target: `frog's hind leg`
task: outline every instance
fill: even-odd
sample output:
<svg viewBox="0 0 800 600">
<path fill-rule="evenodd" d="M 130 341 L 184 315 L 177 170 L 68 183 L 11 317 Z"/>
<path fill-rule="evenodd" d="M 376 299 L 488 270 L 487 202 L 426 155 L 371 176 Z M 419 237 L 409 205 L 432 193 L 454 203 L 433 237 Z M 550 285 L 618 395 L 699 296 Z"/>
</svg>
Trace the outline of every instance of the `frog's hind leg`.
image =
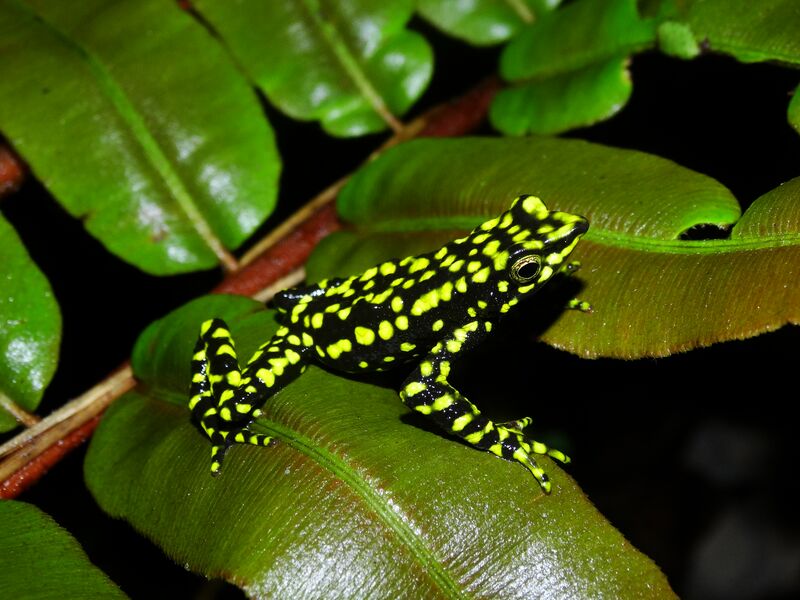
<svg viewBox="0 0 800 600">
<path fill-rule="evenodd" d="M 454 330 L 451 335 L 435 345 L 427 356 L 404 383 L 400 395 L 405 404 L 414 410 L 430 417 L 444 429 L 480 449 L 488 451 L 503 458 L 521 463 L 532 473 L 547 494 L 552 487 L 548 476 L 533 458 L 533 454 L 548 454 L 567 462 L 567 458 L 558 451 L 552 450 L 544 444 L 528 439 L 521 430 L 531 422 L 526 418 L 504 424 L 496 424 L 481 414 L 478 408 L 448 383 L 452 360 L 460 353 L 472 346 L 492 328 L 492 323 L 473 321 Z"/>
<path fill-rule="evenodd" d="M 249 424 L 261 414 L 261 408 L 267 399 L 301 373 L 305 366 L 300 360 L 300 355 L 291 348 L 292 344 L 278 334 L 256 351 L 243 372 L 240 367 L 233 340 L 226 324 L 220 319 L 212 319 L 203 323 L 193 357 L 192 366 L 193 371 L 189 407 L 200 427 L 212 443 L 211 458 L 211 472 L 215 475 L 220 472 L 226 451 L 233 443 L 243 443 L 261 446 L 269 444 L 271 437 L 249 431 Z"/>
</svg>

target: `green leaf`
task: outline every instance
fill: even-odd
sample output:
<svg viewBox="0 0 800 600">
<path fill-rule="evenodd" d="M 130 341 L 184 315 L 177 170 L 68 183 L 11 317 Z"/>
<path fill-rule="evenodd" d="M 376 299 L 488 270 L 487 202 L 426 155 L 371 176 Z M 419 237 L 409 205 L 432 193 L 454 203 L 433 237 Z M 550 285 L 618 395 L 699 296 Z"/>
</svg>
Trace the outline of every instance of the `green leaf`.
<svg viewBox="0 0 800 600">
<path fill-rule="evenodd" d="M 417 9 L 423 17 L 448 34 L 461 38 L 474 45 L 488 45 L 500 43 L 516 35 L 522 28 L 535 22 L 544 14 L 551 11 L 559 4 L 560 0 L 477 0 L 470 2 L 464 2 L 460 0 L 417 0 Z"/>
<path fill-rule="evenodd" d="M 48 516 L 34 506 L 25 503 L 12 501 L 0 501 L 0 598 L 46 599 L 57 598 L 127 598 L 123 592 L 89 561 L 79 544 L 63 529 Z"/>
<path fill-rule="evenodd" d="M 591 222 L 590 236 L 598 230 L 672 240 L 696 224 L 707 223 L 724 226 L 734 223 L 740 215 L 740 208 L 729 190 L 711 178 L 683 168 L 671 161 L 640 152 L 618 149 L 582 141 L 542 137 L 507 139 L 473 137 L 450 140 L 422 139 L 403 144 L 360 170 L 340 193 L 337 206 L 342 218 L 357 225 L 360 231 L 454 230 L 471 228 L 506 209 L 513 198 L 524 193 L 539 195 L 550 208 L 569 209 L 587 216 Z"/>
<path fill-rule="evenodd" d="M 618 57 L 603 63 L 598 63 L 570 73 L 540 81 L 515 86 L 499 91 L 490 108 L 489 116 L 494 127 L 508 135 L 522 135 L 530 132 L 540 134 L 553 134 L 577 127 L 586 126 L 615 115 L 627 101 L 632 91 L 632 85 L 627 67 L 628 58 Z"/>
<path fill-rule="evenodd" d="M 800 86 L 794 90 L 794 92 L 788 108 L 788 119 L 791 126 L 800 134 Z"/>
<path fill-rule="evenodd" d="M 713 50 L 729 54 L 744 62 L 773 60 L 796 65 L 800 64 L 800 36 L 796 35 L 800 28 L 800 4 L 795 0 L 760 0 L 756 3 L 749 0 L 692 0 L 688 12 L 688 22 L 698 40 L 706 44 Z"/>
<path fill-rule="evenodd" d="M 192 4 L 223 38 L 231 51 L 250 77 L 279 109 L 298 119 L 320 121 L 327 132 L 337 136 L 355 136 L 383 130 L 387 124 L 397 127 L 396 117 L 403 114 L 424 91 L 432 74 L 432 52 L 422 35 L 404 29 L 413 12 L 413 0 L 348 0 L 290 0 L 279 2 L 244 0 L 234 3 L 198 0 Z"/>
<path fill-rule="evenodd" d="M 557 318 L 542 338 L 550 344 L 587 357 L 606 356 L 626 358 L 661 356 L 726 340 L 743 338 L 800 321 L 800 288 L 795 284 L 800 274 L 800 180 L 792 180 L 756 201 L 727 240 L 685 241 L 677 238 L 688 229 L 701 225 L 730 226 L 739 218 L 739 207 L 729 191 L 714 180 L 654 156 L 571 140 L 549 139 L 466 139 L 454 140 L 420 140 L 394 148 L 359 172 L 339 195 L 341 215 L 355 224 L 355 231 L 328 239 L 312 257 L 307 267 L 310 279 L 355 273 L 379 261 L 431 249 L 461 232 L 500 212 L 520 193 L 538 194 L 549 207 L 585 215 L 592 225 L 573 255 L 585 265 L 576 277 L 584 286 L 579 295 L 595 307 L 592 315 L 568 311 Z M 530 316 L 532 334 L 545 326 L 533 311 Z"/>
<path fill-rule="evenodd" d="M 10 401 L 29 411 L 35 410 L 55 371 L 58 361 L 61 332 L 61 318 L 58 305 L 47 280 L 32 260 L 14 230 L 6 220 L 0 217 L 0 307 L 0 394 Z M 0 407 L 0 432 L 9 431 L 18 425 L 17 420 Z"/>
<path fill-rule="evenodd" d="M 681 23 L 674 21 L 665 21 L 660 24 L 657 31 L 659 48 L 663 53 L 677 58 L 686 59 L 691 59 L 697 57 L 701 51 L 700 47 L 695 39 L 692 31 L 685 23 Z"/>
<path fill-rule="evenodd" d="M 227 249 L 238 247 L 271 212 L 276 198 L 279 161 L 272 133 L 254 93 L 215 40 L 176 4 L 152 0 L 92 0 L 71 4 L 58 0 L 0 0 L 0 128 L 40 179 L 72 215 L 84 219 L 87 230 L 116 255 L 151 273 L 168 274 L 215 266 Z"/>
<path fill-rule="evenodd" d="M 240 354 L 249 355 L 277 329 L 272 315 L 256 303 L 239 297 L 202 297 L 151 326 L 137 343 L 132 364 L 143 385 L 111 406 L 94 437 L 86 461 L 87 484 L 105 511 L 127 520 L 162 547 L 176 561 L 207 576 L 224 576 L 254 597 L 490 597 L 518 598 L 595 597 L 674 597 L 662 574 L 601 517 L 571 480 L 548 460 L 543 461 L 554 479 L 554 492 L 546 497 L 524 469 L 431 432 L 401 404 L 396 391 L 333 375 L 313 366 L 305 374 L 268 401 L 255 429 L 275 436 L 278 441 L 270 448 L 237 446 L 230 450 L 221 476 L 210 477 L 210 443 L 190 424 L 186 401 L 190 357 L 199 322 L 214 314 L 225 318 L 231 326 Z"/>
<path fill-rule="evenodd" d="M 656 36 L 656 18 L 640 19 L 635 0 L 597 0 L 592 2 L 578 1 L 544 17 L 521 33 L 506 47 L 501 57 L 501 75 L 514 85 L 497 95 L 489 115 L 493 125 L 506 134 L 539 133 L 555 133 L 590 124 L 609 117 L 622 108 L 630 94 L 631 86 L 626 67 L 628 55 L 653 46 Z"/>
</svg>

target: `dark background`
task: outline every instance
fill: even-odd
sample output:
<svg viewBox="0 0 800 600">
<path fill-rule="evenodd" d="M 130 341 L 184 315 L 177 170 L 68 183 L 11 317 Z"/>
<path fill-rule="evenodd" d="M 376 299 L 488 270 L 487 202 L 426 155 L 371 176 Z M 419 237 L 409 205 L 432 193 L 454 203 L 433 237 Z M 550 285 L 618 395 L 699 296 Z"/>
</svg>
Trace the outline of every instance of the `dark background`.
<svg viewBox="0 0 800 600">
<path fill-rule="evenodd" d="M 795 508 L 798 489 L 794 468 L 800 457 L 796 442 L 794 411 L 800 328 L 793 328 L 657 360 L 583 360 L 527 338 L 508 348 L 520 326 L 514 320 L 536 318 L 538 298 L 500 327 L 493 340 L 474 353 L 456 376 L 456 384 L 475 397 L 517 397 L 519 407 L 483 405 L 485 412 L 534 414 L 536 434 L 571 454 L 576 461 L 567 468 L 599 509 L 637 547 L 660 564 L 677 593 L 685 598 L 775 599 L 800 597 L 800 518 Z M 800 174 L 800 136 L 785 122 L 789 94 L 800 81 L 799 72 L 771 65 L 744 65 L 722 56 L 706 56 L 687 63 L 651 53 L 633 58 L 634 93 L 628 105 L 613 119 L 569 136 L 655 153 L 717 179 L 732 190 L 745 209 L 757 196 Z M 217 284 L 219 271 L 165 278 L 150 277 L 110 255 L 30 177 L 20 193 L 3 201 L 3 210 L 50 281 L 65 317 L 61 364 L 39 412 L 43 415 L 95 384 L 126 359 L 135 337 L 149 322 Z M 83 448 L 66 458 L 21 499 L 38 505 L 76 536 L 94 562 L 133 597 L 240 597 L 240 591 L 219 582 L 209 583 L 179 567 L 123 523 L 110 520 L 98 508 L 82 483 Z M 297 123 L 264 106 L 276 132 L 284 164 L 279 209 L 259 233 L 265 233 L 328 184 L 354 169 L 384 137 L 349 140 L 330 139 L 314 124 Z M 468 48 L 416 23 L 436 49 L 435 81 L 413 114 L 465 91 L 495 69 L 498 51 Z M 488 371 L 498 377 L 490 381 L 472 379 L 468 373 Z M 759 285 L 759 272 L 752 272 L 752 285 Z"/>
</svg>

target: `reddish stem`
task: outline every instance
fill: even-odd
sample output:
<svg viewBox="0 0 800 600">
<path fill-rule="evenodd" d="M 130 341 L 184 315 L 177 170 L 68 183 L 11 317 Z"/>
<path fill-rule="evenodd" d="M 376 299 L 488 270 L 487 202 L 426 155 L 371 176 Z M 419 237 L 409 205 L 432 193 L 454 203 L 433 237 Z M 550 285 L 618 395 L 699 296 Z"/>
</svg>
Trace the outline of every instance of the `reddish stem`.
<svg viewBox="0 0 800 600">
<path fill-rule="evenodd" d="M 0 499 L 14 499 L 43 476 L 69 452 L 78 446 L 90 436 L 100 421 L 101 415 L 97 415 L 73 430 L 66 436 L 33 459 L 7 479 L 0 483 Z"/>
<path fill-rule="evenodd" d="M 246 266 L 242 268 L 234 275 L 227 278 L 212 291 L 216 293 L 228 293 L 251 296 L 305 263 L 315 246 L 321 239 L 341 226 L 332 203 L 321 208 L 270 248 L 262 253 Z"/>
<path fill-rule="evenodd" d="M 14 192 L 20 187 L 24 179 L 25 169 L 22 161 L 6 146 L 0 143 L 0 198 L 7 194 Z"/>
</svg>

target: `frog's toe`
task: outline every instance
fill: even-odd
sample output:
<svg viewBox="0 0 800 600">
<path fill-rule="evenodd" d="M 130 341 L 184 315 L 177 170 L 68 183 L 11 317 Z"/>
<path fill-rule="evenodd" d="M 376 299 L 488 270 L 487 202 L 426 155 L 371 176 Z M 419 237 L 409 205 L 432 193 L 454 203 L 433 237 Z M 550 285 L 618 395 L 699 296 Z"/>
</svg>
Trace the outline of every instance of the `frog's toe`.
<svg viewBox="0 0 800 600">
<path fill-rule="evenodd" d="M 213 445 L 211 449 L 211 466 L 210 468 L 212 476 L 218 476 L 221 472 L 224 456 L 228 448 L 228 444 L 222 444 L 220 445 Z"/>
<path fill-rule="evenodd" d="M 576 310 L 580 312 L 587 313 L 593 313 L 593 307 L 589 302 L 581 300 L 578 298 L 574 298 L 569 300 L 566 307 L 569 310 Z"/>
<path fill-rule="evenodd" d="M 541 468 L 533 457 L 522 447 L 518 447 L 513 454 L 513 459 L 519 462 L 531 472 L 538 482 L 543 491 L 548 495 L 551 491 L 551 482 L 546 472 Z"/>
<path fill-rule="evenodd" d="M 503 428 L 513 433 L 522 434 L 522 430 L 523 430 L 532 423 L 532 417 L 525 417 L 517 420 L 502 423 L 498 423 L 495 425 L 499 428 Z"/>
</svg>

